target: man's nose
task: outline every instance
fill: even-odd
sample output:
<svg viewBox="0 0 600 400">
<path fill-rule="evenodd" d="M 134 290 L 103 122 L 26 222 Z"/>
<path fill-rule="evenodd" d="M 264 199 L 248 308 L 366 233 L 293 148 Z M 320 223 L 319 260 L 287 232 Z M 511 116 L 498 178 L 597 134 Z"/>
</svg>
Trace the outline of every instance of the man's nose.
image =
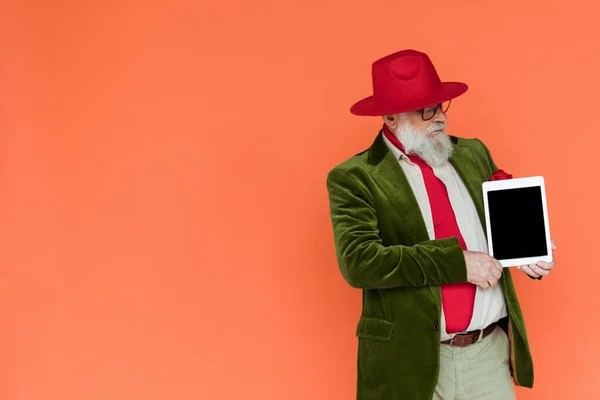
<svg viewBox="0 0 600 400">
<path fill-rule="evenodd" d="M 446 115 L 442 109 L 441 105 L 434 116 L 433 121 L 436 122 L 444 123 L 445 122 L 447 118 Z"/>
</svg>

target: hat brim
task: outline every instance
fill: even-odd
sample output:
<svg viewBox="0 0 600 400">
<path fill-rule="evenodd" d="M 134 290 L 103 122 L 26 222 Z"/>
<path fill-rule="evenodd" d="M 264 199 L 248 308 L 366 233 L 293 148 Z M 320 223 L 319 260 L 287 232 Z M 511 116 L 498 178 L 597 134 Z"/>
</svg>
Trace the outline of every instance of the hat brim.
<svg viewBox="0 0 600 400">
<path fill-rule="evenodd" d="M 350 110 L 352 114 L 362 116 L 380 116 L 401 113 L 420 109 L 438 104 L 455 98 L 465 93 L 469 89 L 466 84 L 459 82 L 443 82 L 440 90 L 425 95 L 401 100 L 394 102 L 377 102 L 372 95 L 359 101 L 352 106 Z"/>
</svg>

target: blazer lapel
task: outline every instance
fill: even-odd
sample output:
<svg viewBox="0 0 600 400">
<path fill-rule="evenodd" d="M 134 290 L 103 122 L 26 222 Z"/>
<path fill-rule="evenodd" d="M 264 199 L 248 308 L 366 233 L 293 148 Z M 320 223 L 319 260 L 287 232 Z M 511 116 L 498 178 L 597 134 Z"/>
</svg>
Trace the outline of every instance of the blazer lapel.
<svg viewBox="0 0 600 400">
<path fill-rule="evenodd" d="M 369 163 L 374 166 L 372 173 L 374 179 L 380 188 L 392 202 L 398 215 L 405 221 L 404 229 L 409 230 L 409 237 L 413 238 L 416 243 L 429 240 L 427 229 L 416 198 L 404 173 L 399 163 L 387 146 L 383 139 L 382 132 L 380 132 L 370 149 L 369 159 Z"/>
<path fill-rule="evenodd" d="M 479 169 L 475 159 L 473 155 L 469 149 L 459 144 L 454 146 L 454 152 L 450 161 L 465 185 L 473 201 L 485 233 L 486 230 L 482 185 L 483 181 L 481 177 L 482 173 Z"/>
</svg>

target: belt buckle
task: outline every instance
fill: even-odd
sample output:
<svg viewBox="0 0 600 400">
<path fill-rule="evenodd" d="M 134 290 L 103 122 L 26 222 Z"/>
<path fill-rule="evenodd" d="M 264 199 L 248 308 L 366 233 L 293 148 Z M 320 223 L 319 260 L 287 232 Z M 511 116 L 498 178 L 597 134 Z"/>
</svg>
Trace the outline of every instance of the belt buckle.
<svg viewBox="0 0 600 400">
<path fill-rule="evenodd" d="M 464 332 L 460 332 L 462 333 L 456 333 L 450 340 L 449 344 L 450 346 L 454 346 L 454 340 L 458 337 L 463 337 L 468 335 L 470 333 Z"/>
<path fill-rule="evenodd" d="M 483 339 L 484 333 L 484 329 L 480 329 L 479 331 L 477 340 L 472 344 L 475 344 L 481 342 Z"/>
<path fill-rule="evenodd" d="M 449 346 L 453 347 L 454 345 L 454 340 L 458 335 L 459 337 L 459 334 L 455 334 L 451 339 L 450 337 L 450 340 L 448 344 Z"/>
</svg>

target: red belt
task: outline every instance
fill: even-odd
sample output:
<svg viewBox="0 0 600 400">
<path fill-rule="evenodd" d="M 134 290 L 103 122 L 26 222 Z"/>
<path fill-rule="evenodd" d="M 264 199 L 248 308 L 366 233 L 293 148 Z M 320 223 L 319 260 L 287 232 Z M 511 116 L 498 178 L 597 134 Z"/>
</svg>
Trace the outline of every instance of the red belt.
<svg viewBox="0 0 600 400">
<path fill-rule="evenodd" d="M 462 347 L 474 344 L 479 340 L 480 334 L 482 339 L 489 335 L 496 329 L 497 323 L 493 323 L 488 326 L 482 330 L 477 330 L 466 333 L 456 335 L 452 338 L 448 340 L 442 341 L 441 344 L 447 344 L 451 346 Z"/>
</svg>

